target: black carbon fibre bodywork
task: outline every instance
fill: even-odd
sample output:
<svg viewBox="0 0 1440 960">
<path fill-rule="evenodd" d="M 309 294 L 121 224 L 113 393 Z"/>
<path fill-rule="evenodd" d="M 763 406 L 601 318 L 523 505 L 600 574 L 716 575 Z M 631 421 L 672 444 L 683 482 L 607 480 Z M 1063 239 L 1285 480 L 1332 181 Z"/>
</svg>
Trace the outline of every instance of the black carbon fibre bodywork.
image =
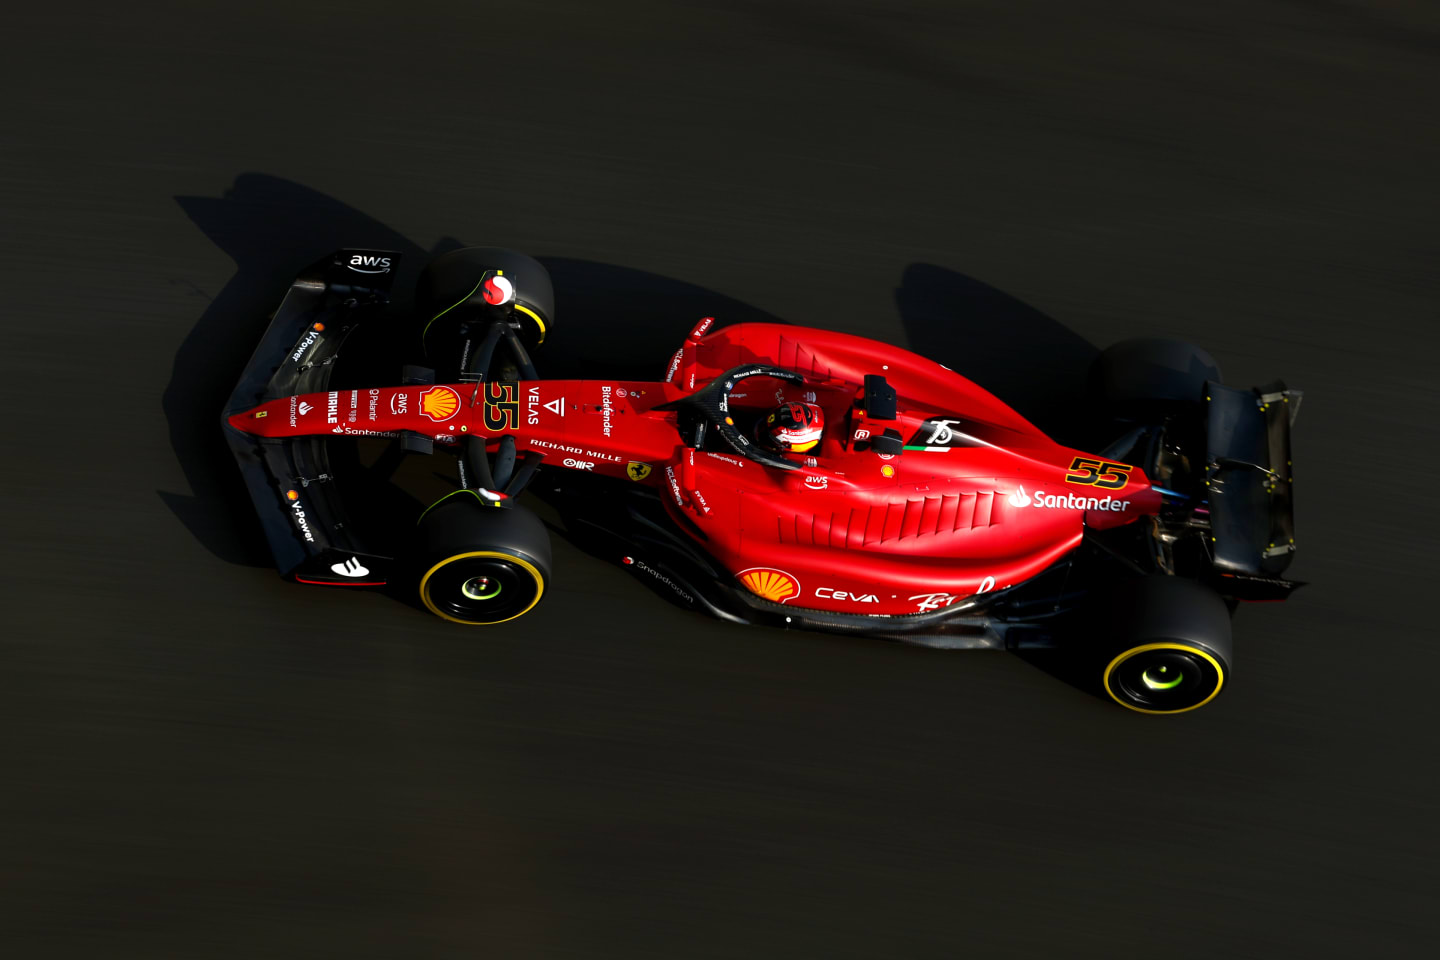
<svg viewBox="0 0 1440 960">
<path fill-rule="evenodd" d="M 269 400 L 290 396 L 293 412 L 297 394 L 328 392 L 342 348 L 357 326 L 386 309 L 398 252 L 346 249 L 310 265 L 292 284 L 245 369 L 222 414 L 221 426 L 238 464 L 278 570 L 284 576 L 304 581 L 346 586 L 384 586 L 394 559 L 373 543 L 350 521 L 336 486 L 328 437 L 269 439 L 239 432 L 229 425 L 227 417 Z M 336 565 L 357 564 L 368 572 L 361 576 L 338 574 Z"/>
</svg>

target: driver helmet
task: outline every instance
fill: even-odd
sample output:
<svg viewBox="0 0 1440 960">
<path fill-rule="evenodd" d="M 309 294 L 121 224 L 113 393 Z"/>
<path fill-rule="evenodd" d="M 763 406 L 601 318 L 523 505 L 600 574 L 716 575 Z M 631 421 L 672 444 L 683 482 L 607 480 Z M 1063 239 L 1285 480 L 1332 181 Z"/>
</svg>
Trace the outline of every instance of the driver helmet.
<svg viewBox="0 0 1440 960">
<path fill-rule="evenodd" d="M 765 419 L 761 433 L 774 448 L 786 453 L 808 453 L 817 446 L 822 436 L 824 427 L 824 417 L 822 409 L 817 404 L 801 402 L 786 402 L 774 409 Z"/>
</svg>

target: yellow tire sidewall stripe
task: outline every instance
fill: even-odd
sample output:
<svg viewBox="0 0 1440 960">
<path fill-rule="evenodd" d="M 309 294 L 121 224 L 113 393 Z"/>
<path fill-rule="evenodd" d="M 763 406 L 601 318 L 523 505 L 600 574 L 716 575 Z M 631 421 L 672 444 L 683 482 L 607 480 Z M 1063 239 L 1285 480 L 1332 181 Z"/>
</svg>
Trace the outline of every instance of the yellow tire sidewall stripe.
<svg viewBox="0 0 1440 960">
<path fill-rule="evenodd" d="M 547 331 L 546 325 L 537 312 L 517 302 L 514 305 L 514 309 L 520 311 L 534 320 L 538 327 L 538 343 L 543 343 L 545 339 Z"/>
<path fill-rule="evenodd" d="M 1196 646 L 1172 642 L 1155 642 L 1128 649 L 1112 659 L 1105 669 L 1102 682 L 1107 693 L 1120 705 L 1137 712 L 1153 715 L 1167 715 L 1187 712 L 1205 705 L 1215 698 L 1223 687 L 1225 680 L 1225 672 L 1219 661 L 1212 655 Z M 1110 677 L 1115 668 L 1134 655 L 1158 649 L 1169 649 L 1178 650 L 1200 656 L 1215 668 L 1218 680 L 1212 692 L 1202 701 L 1194 705 L 1174 710 L 1151 710 L 1132 705 L 1120 699 L 1111 688 Z"/>
<path fill-rule="evenodd" d="M 510 621 L 519 617 L 533 609 L 543 595 L 545 584 L 543 575 L 534 565 L 518 556 L 495 551 L 471 551 L 448 557 L 432 566 L 422 577 L 419 587 L 420 596 L 424 604 L 431 612 L 445 620 L 466 625 L 493 625 Z M 474 557 L 485 557 L 502 559 L 518 565 L 530 573 L 537 587 L 535 595 L 530 604 L 514 615 L 495 621 L 471 621 L 458 618 L 441 611 L 432 601 L 426 588 L 431 577 L 442 568 L 453 562 Z"/>
</svg>

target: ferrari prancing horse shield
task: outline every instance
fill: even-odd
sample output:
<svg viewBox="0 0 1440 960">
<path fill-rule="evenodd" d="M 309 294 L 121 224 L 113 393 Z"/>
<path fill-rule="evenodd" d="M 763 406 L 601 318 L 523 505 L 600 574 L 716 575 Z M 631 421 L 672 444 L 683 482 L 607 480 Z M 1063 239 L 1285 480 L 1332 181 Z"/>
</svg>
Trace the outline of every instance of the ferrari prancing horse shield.
<svg viewBox="0 0 1440 960">
<path fill-rule="evenodd" d="M 631 461 L 628 465 L 626 469 L 627 476 L 634 481 L 643 481 L 651 472 L 651 466 L 647 463 Z"/>
</svg>

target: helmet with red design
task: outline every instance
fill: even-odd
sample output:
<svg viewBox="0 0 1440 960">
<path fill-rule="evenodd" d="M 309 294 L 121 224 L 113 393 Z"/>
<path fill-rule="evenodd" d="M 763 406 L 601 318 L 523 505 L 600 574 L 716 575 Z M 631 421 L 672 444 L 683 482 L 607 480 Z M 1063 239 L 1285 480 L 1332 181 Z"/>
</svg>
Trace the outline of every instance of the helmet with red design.
<svg viewBox="0 0 1440 960">
<path fill-rule="evenodd" d="M 761 425 L 760 435 L 774 448 L 784 453 L 808 453 L 818 445 L 824 431 L 824 413 L 817 404 L 801 402 L 785 402 L 770 413 Z"/>
</svg>

